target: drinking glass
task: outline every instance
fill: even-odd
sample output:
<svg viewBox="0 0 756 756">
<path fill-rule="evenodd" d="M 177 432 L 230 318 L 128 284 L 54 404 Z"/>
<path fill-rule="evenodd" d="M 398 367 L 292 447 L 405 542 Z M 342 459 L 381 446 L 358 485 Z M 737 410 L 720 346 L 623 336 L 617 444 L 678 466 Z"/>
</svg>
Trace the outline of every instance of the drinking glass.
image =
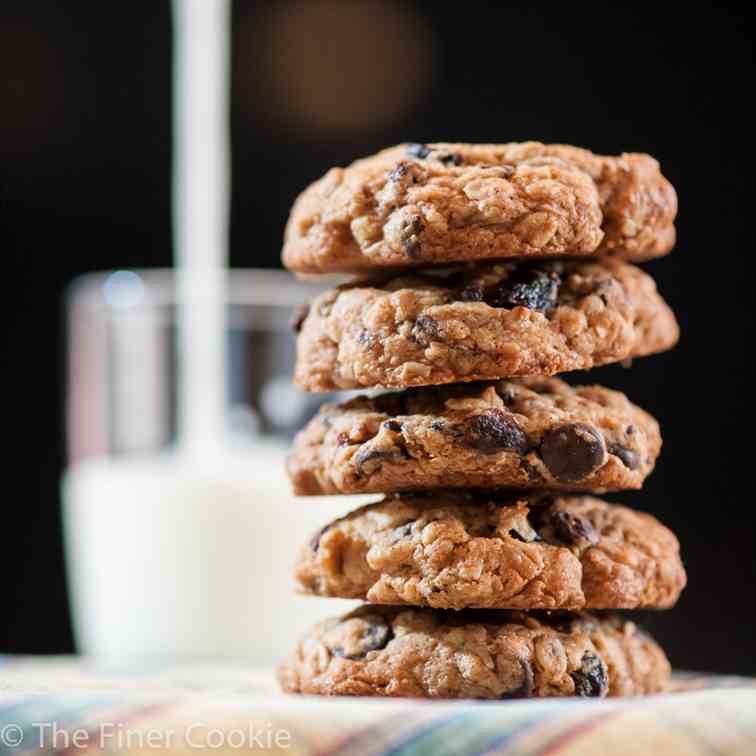
<svg viewBox="0 0 756 756">
<path fill-rule="evenodd" d="M 349 608 L 345 603 L 295 595 L 292 574 L 296 552 L 320 526 L 366 500 L 362 497 L 293 498 L 283 468 L 291 438 L 327 397 L 302 394 L 291 385 L 295 340 L 289 324 L 293 309 L 315 296 L 321 287 L 273 270 L 236 270 L 229 272 L 225 310 L 224 408 L 222 437 L 200 454 L 185 454 L 177 443 L 183 362 L 177 358 L 179 345 L 175 274 L 167 269 L 90 274 L 74 282 L 68 293 L 68 373 L 67 406 L 68 466 L 62 482 L 65 544 L 75 637 L 80 651 L 117 664 L 144 658 L 237 658 L 270 665 L 290 649 L 309 623 Z"/>
</svg>

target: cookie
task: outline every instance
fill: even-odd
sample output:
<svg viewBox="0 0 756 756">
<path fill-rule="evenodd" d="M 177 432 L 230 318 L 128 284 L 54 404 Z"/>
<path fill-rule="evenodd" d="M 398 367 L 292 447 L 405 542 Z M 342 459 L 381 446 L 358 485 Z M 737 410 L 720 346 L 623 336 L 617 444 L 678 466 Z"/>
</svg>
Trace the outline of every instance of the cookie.
<svg viewBox="0 0 756 756">
<path fill-rule="evenodd" d="M 661 173 L 657 161 L 645 154 L 626 154 L 616 157 L 600 156 L 576 147 L 531 143 L 492 145 L 447 144 L 402 144 L 356 162 L 345 169 L 334 168 L 303 192 L 295 203 L 286 229 L 283 256 L 285 267 L 301 273 L 352 272 L 381 267 L 398 267 L 522 256 L 587 255 L 601 252 L 631 260 L 644 260 L 667 253 L 674 245 L 677 201 L 674 189 Z"/>
<path fill-rule="evenodd" d="M 657 420 L 633 404 L 622 393 L 597 386 L 572 387 L 557 378 L 529 378 L 409 389 L 371 397 L 361 396 L 340 405 L 323 405 L 319 412 L 297 436 L 286 466 L 296 495 L 385 492 L 452 487 L 477 488 L 506 488 L 602 491 L 640 488 L 653 468 L 662 444 Z"/>
<path fill-rule="evenodd" d="M 295 575 L 301 591 L 321 596 L 364 599 L 373 603 L 422 606 L 443 609 L 484 608 L 521 609 L 606 609 L 667 608 L 675 604 L 687 580 L 675 535 L 652 516 L 587 496 L 549 496 L 444 491 L 397 495 L 363 507 L 323 528 L 300 552 Z"/>
<path fill-rule="evenodd" d="M 297 345 L 296 384 L 309 392 L 370 387 L 401 387 L 442 384 L 518 376 L 545 375 L 597 366 L 672 348 L 679 336 L 674 315 L 658 293 L 652 279 L 639 268 L 614 260 L 594 261 L 542 261 L 534 263 L 479 263 L 348 284 L 317 296 L 301 324 Z"/>
<path fill-rule="evenodd" d="M 299 642 L 292 656 L 279 668 L 279 681 L 284 691 L 303 694 L 404 697 L 439 699 L 512 699 L 536 697 L 614 697 L 658 693 L 668 688 L 671 668 L 662 649 L 631 621 L 612 616 L 599 617 L 588 614 L 507 612 L 503 610 L 448 612 L 367 605 L 341 618 L 322 622 Z"/>
</svg>

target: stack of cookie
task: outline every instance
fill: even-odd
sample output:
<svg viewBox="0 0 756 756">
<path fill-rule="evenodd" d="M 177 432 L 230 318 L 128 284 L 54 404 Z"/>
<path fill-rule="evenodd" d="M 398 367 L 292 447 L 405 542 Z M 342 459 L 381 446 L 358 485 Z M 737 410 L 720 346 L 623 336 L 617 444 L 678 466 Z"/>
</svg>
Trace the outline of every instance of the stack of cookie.
<svg viewBox="0 0 756 756">
<path fill-rule="evenodd" d="M 370 695 L 445 698 L 633 695 L 663 690 L 671 671 L 661 648 L 629 619 L 597 610 L 671 607 L 686 581 L 676 537 L 652 516 L 595 498 L 594 493 L 641 488 L 662 447 L 657 421 L 620 393 L 598 386 L 571 386 L 552 375 L 669 350 L 679 338 L 676 320 L 647 274 L 628 263 L 666 254 L 675 242 L 676 194 L 651 156 L 633 154 L 605 158 L 574 147 L 527 143 L 498 145 L 404 144 L 325 175 L 297 199 L 286 233 L 284 264 L 297 273 L 360 273 L 362 278 L 321 295 L 298 320 L 297 385 L 308 391 L 396 389 L 324 407 L 297 438 L 287 466 L 298 495 L 381 493 L 387 496 L 325 526 L 301 552 L 295 576 L 304 593 L 369 601 L 350 615 L 315 626 L 279 670 L 286 691 L 330 695 Z"/>
</svg>

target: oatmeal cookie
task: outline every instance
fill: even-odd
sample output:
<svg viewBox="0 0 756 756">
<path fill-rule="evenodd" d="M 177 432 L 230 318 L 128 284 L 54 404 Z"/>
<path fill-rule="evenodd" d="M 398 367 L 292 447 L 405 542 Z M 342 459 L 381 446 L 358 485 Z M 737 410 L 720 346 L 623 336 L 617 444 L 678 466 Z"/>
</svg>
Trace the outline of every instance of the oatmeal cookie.
<svg viewBox="0 0 756 756">
<path fill-rule="evenodd" d="M 356 162 L 344 169 L 335 167 L 301 194 L 294 205 L 286 230 L 282 261 L 289 269 L 304 273 L 365 271 L 370 268 L 412 266 L 509 257 L 579 256 L 603 252 L 630 260 L 644 260 L 667 253 L 675 243 L 676 192 L 661 173 L 657 161 L 645 154 L 625 154 L 615 157 L 600 156 L 576 147 L 529 142 L 518 144 L 488 145 L 452 144 L 402 144 Z"/>
<path fill-rule="evenodd" d="M 675 535 L 652 516 L 587 496 L 551 496 L 444 491 L 397 495 L 363 507 L 327 525 L 302 549 L 296 568 L 296 578 L 302 592 L 323 596 L 364 599 L 373 603 L 424 606 L 434 608 L 573 609 L 667 608 L 675 604 L 687 580 Z"/>
<path fill-rule="evenodd" d="M 614 616 L 599 617 L 588 614 L 507 612 L 502 610 L 450 612 L 371 606 L 367 605 L 341 618 L 322 622 L 299 642 L 292 656 L 279 668 L 279 682 L 286 692 L 325 695 L 377 696 L 443 699 L 510 699 L 536 697 L 594 697 L 639 695 L 664 691 L 670 680 L 670 666 L 662 649 L 633 622 Z"/>
<path fill-rule="evenodd" d="M 371 397 L 361 396 L 340 405 L 325 405 L 296 438 L 286 466 L 296 495 L 387 492 L 436 488 L 508 488 L 601 491 L 640 488 L 654 466 L 661 447 L 660 427 L 654 418 L 630 402 L 624 394 L 598 386 L 571 386 L 556 378 L 536 377 L 530 378 L 409 389 Z"/>
<path fill-rule="evenodd" d="M 677 342 L 678 328 L 674 315 L 660 296 L 652 279 L 639 268 L 614 260 L 595 261 L 542 261 L 535 263 L 482 263 L 347 284 L 317 296 L 299 328 L 295 381 L 299 387 L 312 392 L 369 387 L 401 387 L 442 384 L 518 376 L 543 375 L 588 368 L 669 349 Z"/>
</svg>

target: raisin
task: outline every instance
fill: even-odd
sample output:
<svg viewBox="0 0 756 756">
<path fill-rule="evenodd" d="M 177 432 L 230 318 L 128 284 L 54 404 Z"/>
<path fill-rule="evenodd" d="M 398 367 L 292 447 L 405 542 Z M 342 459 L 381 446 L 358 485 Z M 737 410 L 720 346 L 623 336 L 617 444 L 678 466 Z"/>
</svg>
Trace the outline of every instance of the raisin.
<svg viewBox="0 0 756 756">
<path fill-rule="evenodd" d="M 561 280 L 560 275 L 555 271 L 525 267 L 516 270 L 504 281 L 491 287 L 486 291 L 485 298 L 486 303 L 493 307 L 511 308 L 522 306 L 535 311 L 546 311 L 552 309 L 556 306 Z"/>
<path fill-rule="evenodd" d="M 439 338 L 440 334 L 440 328 L 438 322 L 426 315 L 419 315 L 416 320 L 412 330 L 412 336 L 419 342 L 424 343 Z"/>
<path fill-rule="evenodd" d="M 388 450 L 382 450 L 372 449 L 370 446 L 366 445 L 361 447 L 359 451 L 353 457 L 356 467 L 359 473 L 363 473 L 368 462 L 399 462 L 409 458 L 409 455 L 403 447 L 398 446 Z M 375 471 L 381 465 L 378 465 L 369 472 Z"/>
<path fill-rule="evenodd" d="M 381 617 L 369 617 L 360 618 L 367 626 L 348 650 L 340 646 L 332 649 L 332 655 L 351 660 L 359 660 L 364 658 L 372 651 L 377 651 L 385 648 L 394 636 L 392 629 Z"/>
<path fill-rule="evenodd" d="M 606 671 L 602 661 L 594 652 L 586 651 L 582 658 L 580 668 L 570 674 L 575 686 L 575 695 L 583 697 L 605 697 L 608 691 L 608 683 Z"/>
</svg>

